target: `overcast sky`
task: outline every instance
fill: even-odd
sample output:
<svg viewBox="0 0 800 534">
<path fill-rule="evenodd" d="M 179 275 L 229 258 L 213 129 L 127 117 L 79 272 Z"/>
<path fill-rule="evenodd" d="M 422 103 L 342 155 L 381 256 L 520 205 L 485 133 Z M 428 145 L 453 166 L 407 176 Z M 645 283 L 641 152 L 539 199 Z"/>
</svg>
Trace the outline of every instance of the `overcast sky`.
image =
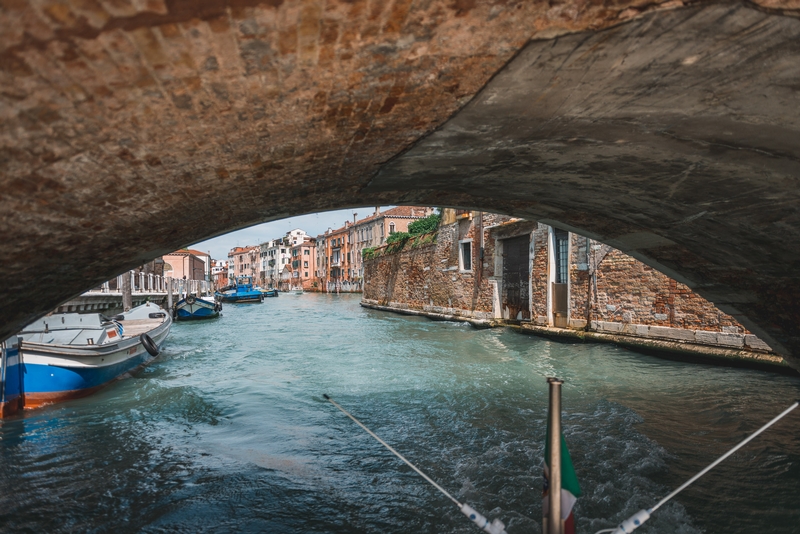
<svg viewBox="0 0 800 534">
<path fill-rule="evenodd" d="M 283 237 L 288 231 L 299 228 L 314 237 L 325 232 L 329 228 L 336 229 L 344 226 L 344 221 L 353 221 L 353 213 L 358 213 L 358 219 L 362 219 L 374 213 L 374 207 L 362 207 L 304 215 L 257 225 L 208 240 L 191 245 L 190 248 L 205 252 L 210 252 L 212 259 L 227 259 L 228 252 L 235 247 L 253 246 L 272 239 Z M 394 206 L 381 207 L 382 212 Z"/>
</svg>

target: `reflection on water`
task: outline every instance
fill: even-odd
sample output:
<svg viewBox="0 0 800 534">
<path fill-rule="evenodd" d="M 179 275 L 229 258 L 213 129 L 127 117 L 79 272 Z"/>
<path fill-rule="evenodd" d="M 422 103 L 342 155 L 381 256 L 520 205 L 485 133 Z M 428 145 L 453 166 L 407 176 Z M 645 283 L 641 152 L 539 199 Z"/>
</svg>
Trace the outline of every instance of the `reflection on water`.
<svg viewBox="0 0 800 534">
<path fill-rule="evenodd" d="M 284 295 L 259 305 L 225 307 L 223 318 L 207 324 L 176 324 L 162 356 L 142 373 L 87 398 L 32 412 L 0 426 L 0 531 L 67 532 L 404 532 L 466 533 L 475 531 L 453 504 L 320 397 L 326 392 L 461 500 L 506 523 L 509 534 L 541 531 L 541 463 L 547 399 L 546 376 L 564 377 L 564 427 L 584 494 L 576 509 L 579 533 L 595 533 L 654 503 L 800 396 L 800 379 L 752 371 L 670 362 L 607 345 L 558 343 L 505 330 L 476 330 L 459 323 L 437 322 L 361 309 L 356 296 Z M 642 533 L 800 532 L 800 414 L 792 414 L 657 512 Z"/>
</svg>

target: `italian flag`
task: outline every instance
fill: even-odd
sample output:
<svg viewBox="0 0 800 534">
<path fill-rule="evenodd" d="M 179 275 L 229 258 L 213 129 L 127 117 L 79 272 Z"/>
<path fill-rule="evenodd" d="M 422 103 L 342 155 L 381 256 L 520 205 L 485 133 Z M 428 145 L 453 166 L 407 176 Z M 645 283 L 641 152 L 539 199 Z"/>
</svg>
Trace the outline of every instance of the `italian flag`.
<svg viewBox="0 0 800 534">
<path fill-rule="evenodd" d="M 581 495 L 581 490 L 563 434 L 561 437 L 561 480 L 562 488 L 561 492 L 562 514 L 562 518 L 565 522 L 564 529 L 564 534 L 575 534 L 575 527 L 574 516 L 572 512 L 574 506 L 577 500 Z M 547 431 L 547 436 L 545 444 L 544 486 L 543 501 L 543 517 L 547 518 L 549 510 L 549 501 L 548 497 L 549 485 L 549 467 L 548 463 L 549 456 L 550 428 L 548 422 Z"/>
</svg>

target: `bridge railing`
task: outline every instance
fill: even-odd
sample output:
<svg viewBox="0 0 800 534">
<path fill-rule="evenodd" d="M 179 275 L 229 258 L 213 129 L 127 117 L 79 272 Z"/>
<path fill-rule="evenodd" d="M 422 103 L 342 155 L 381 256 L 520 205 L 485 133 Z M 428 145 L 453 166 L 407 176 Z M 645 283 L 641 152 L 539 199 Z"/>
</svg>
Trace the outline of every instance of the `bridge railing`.
<svg viewBox="0 0 800 534">
<path fill-rule="evenodd" d="M 105 282 L 99 286 L 89 290 L 85 294 L 110 293 L 119 293 L 124 284 L 124 276 L 130 276 L 131 292 L 135 294 L 147 293 L 152 294 L 166 294 L 172 281 L 172 293 L 178 295 L 185 293 L 204 294 L 211 292 L 212 288 L 210 282 L 203 280 L 187 280 L 158 275 L 151 273 L 129 271 L 118 276 L 114 279 Z"/>
</svg>

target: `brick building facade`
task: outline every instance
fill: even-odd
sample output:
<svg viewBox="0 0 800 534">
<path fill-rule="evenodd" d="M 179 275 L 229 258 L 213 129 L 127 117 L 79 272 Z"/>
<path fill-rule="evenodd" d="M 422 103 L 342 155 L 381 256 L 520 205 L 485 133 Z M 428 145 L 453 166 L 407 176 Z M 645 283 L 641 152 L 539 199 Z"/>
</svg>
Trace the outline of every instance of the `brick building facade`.
<svg viewBox="0 0 800 534">
<path fill-rule="evenodd" d="M 421 246 L 418 239 L 409 241 L 401 252 L 381 254 L 364 262 L 365 276 L 363 303 L 368 306 L 461 319 L 481 324 L 520 324 L 522 328 L 542 332 L 575 331 L 674 343 L 710 346 L 739 351 L 771 352 L 770 348 L 731 317 L 684 285 L 610 246 L 539 223 L 492 214 L 446 210 L 435 241 Z"/>
</svg>

